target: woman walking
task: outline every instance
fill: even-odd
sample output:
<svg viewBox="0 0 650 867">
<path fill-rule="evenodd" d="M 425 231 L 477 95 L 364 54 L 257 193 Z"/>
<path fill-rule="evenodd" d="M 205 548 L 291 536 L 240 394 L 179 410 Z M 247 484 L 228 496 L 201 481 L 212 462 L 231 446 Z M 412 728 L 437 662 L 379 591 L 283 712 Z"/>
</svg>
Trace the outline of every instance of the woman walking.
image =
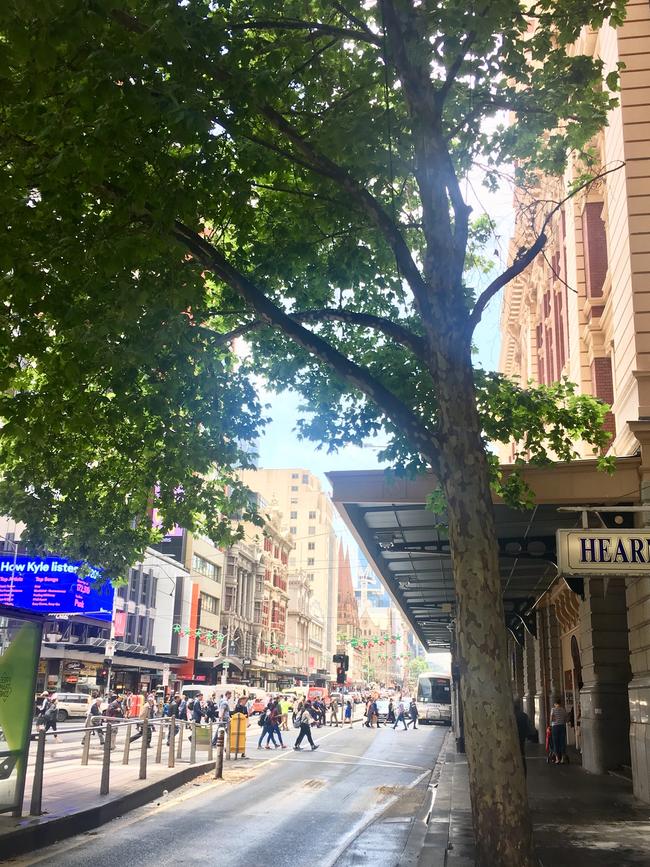
<svg viewBox="0 0 650 867">
<path fill-rule="evenodd" d="M 258 749 L 262 749 L 264 737 L 267 737 L 266 749 L 270 749 L 270 742 L 272 741 L 275 748 L 277 746 L 273 734 L 273 727 L 271 723 L 271 710 L 274 703 L 271 701 L 261 716 L 258 724 L 263 728 L 258 743 Z"/>
<path fill-rule="evenodd" d="M 347 700 L 344 711 L 344 717 L 345 723 L 349 724 L 350 728 L 352 728 L 352 702 L 349 700 Z"/>
</svg>

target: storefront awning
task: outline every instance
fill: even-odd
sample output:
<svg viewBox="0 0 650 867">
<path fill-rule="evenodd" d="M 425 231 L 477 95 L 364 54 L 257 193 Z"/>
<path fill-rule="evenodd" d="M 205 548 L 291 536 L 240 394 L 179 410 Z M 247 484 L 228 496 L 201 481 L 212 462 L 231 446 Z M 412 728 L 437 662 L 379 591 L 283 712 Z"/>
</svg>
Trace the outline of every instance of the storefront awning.
<svg viewBox="0 0 650 867">
<path fill-rule="evenodd" d="M 453 578 L 444 516 L 435 515 L 425 507 L 427 499 L 438 483 L 431 473 L 412 480 L 395 477 L 379 470 L 327 473 L 333 488 L 334 504 L 383 584 L 426 648 L 430 650 L 449 649 L 455 601 Z M 639 477 L 640 457 L 618 458 L 616 472 L 610 475 L 598 470 L 594 460 L 525 469 L 524 476 L 537 497 L 532 510 L 513 510 L 495 498 L 495 516 L 506 623 L 518 637 L 531 621 L 529 615 L 535 604 L 557 577 L 555 535 L 556 529 L 580 526 L 581 513 L 557 511 L 559 507 L 570 505 L 632 505 L 639 502 Z M 609 513 L 601 515 L 605 522 L 616 527 L 630 526 L 633 516 L 629 513 Z"/>
</svg>

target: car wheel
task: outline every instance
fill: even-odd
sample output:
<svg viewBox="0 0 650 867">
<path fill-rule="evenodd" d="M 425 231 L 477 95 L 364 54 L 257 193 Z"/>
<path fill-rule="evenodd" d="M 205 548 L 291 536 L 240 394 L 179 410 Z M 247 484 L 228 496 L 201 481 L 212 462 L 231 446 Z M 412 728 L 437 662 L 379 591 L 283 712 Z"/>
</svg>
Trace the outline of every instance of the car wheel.
<svg viewBox="0 0 650 867">
<path fill-rule="evenodd" d="M 60 722 L 64 722 L 68 719 L 68 715 L 67 711 L 63 710 L 58 710 L 57 713 L 57 721 Z"/>
</svg>

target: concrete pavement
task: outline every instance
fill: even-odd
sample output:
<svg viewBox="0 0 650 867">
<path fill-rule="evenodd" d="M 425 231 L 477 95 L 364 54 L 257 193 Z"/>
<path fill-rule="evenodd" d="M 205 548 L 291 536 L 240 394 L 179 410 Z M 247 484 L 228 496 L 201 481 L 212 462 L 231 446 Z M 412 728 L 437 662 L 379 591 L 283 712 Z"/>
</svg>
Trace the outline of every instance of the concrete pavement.
<svg viewBox="0 0 650 867">
<path fill-rule="evenodd" d="M 426 786 L 447 730 L 442 727 L 423 727 L 416 731 L 327 728 L 313 731 L 319 750 L 256 751 L 260 728 L 250 726 L 247 750 L 254 759 L 228 763 L 225 785 L 206 779 L 166 797 L 159 807 L 147 806 L 94 832 L 39 851 L 16 862 L 22 865 L 46 863 L 52 867 L 74 867 L 92 863 L 94 867 L 109 867 L 132 859 L 135 851 L 139 867 L 183 864 L 205 864 L 206 859 L 227 867 L 258 859 L 271 860 L 274 867 L 316 861 L 320 867 L 343 867 L 364 862 L 357 859 L 371 850 L 373 867 L 393 867 L 406 844 L 418 797 L 425 798 Z M 287 740 L 292 745 L 296 734 L 289 731 Z"/>
</svg>

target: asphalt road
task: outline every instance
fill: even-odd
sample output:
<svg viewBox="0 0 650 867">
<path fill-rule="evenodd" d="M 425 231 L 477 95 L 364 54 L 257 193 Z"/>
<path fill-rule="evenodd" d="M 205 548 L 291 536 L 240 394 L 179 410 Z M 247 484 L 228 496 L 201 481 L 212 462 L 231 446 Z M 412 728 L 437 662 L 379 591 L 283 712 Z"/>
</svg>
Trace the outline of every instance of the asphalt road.
<svg viewBox="0 0 650 867">
<path fill-rule="evenodd" d="M 222 867 L 264 862 L 280 867 L 310 864 L 326 867 L 371 864 L 375 867 L 393 867 L 398 864 L 418 805 L 423 800 L 447 727 L 424 726 L 417 730 L 367 729 L 356 725 L 353 729 L 314 729 L 319 750 L 250 751 L 253 732 L 249 732 L 248 749 L 254 760 L 227 763 L 232 782 L 191 786 L 167 796 L 159 806 L 149 806 L 96 830 L 19 859 L 20 865 L 45 864 L 54 867 L 112 867 L 116 864 L 137 863 L 139 867 L 218 864 Z M 294 731 L 286 740 L 293 745 Z"/>
</svg>

